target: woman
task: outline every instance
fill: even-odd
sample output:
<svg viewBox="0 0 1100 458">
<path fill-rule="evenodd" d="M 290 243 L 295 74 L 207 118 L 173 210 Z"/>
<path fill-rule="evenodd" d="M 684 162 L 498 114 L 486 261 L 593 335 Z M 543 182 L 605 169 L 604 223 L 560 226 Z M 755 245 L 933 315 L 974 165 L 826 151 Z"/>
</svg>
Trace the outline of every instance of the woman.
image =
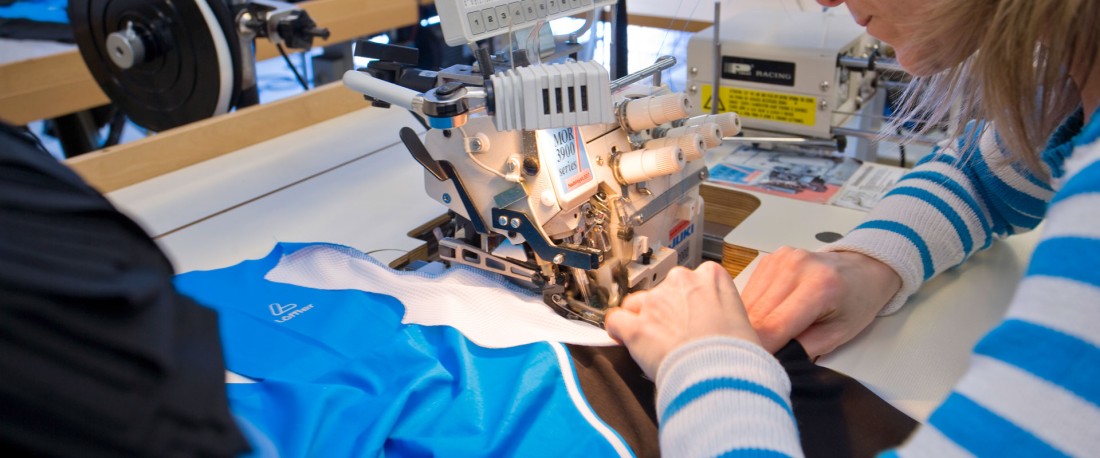
<svg viewBox="0 0 1100 458">
<path fill-rule="evenodd" d="M 960 263 L 998 238 L 1034 228 L 1045 218 L 1040 241 L 1004 321 L 977 344 L 970 369 L 948 397 L 898 452 L 908 455 L 1087 455 L 1100 450 L 1100 266 L 1100 116 L 1100 1 L 1080 0 L 818 0 L 826 8 L 846 3 L 857 22 L 896 49 L 900 63 L 919 79 L 918 97 L 909 97 L 901 122 L 920 113 L 942 121 L 950 104 L 962 100 L 964 119 L 985 119 L 957 127 L 954 137 L 908 173 L 857 229 L 816 253 L 784 248 L 763 259 L 740 298 L 727 275 L 713 262 L 694 270 L 676 269 L 658 288 L 628 297 L 607 319 L 608 332 L 624 343 L 645 371 L 657 381 L 662 448 L 667 456 L 762 455 L 800 455 L 797 431 L 790 414 L 789 383 L 770 353 L 794 337 L 813 355 L 825 354 L 855 336 L 877 315 L 895 312 L 924 281 Z"/>
</svg>

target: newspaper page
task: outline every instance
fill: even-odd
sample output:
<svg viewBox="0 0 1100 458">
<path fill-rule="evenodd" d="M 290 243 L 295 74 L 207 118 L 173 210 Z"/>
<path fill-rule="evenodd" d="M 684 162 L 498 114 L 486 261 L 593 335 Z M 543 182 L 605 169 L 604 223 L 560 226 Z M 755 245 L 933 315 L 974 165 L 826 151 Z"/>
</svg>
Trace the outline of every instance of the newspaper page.
<svg viewBox="0 0 1100 458">
<path fill-rule="evenodd" d="M 871 163 L 864 163 L 833 197 L 831 204 L 842 207 L 865 211 L 869 211 L 892 187 L 908 170 L 900 167 Z"/>
<path fill-rule="evenodd" d="M 734 187 L 811 202 L 828 204 L 860 166 L 860 161 L 846 157 L 805 152 L 767 150 L 748 145 L 740 145 L 718 163 L 711 166 L 709 180 Z"/>
</svg>

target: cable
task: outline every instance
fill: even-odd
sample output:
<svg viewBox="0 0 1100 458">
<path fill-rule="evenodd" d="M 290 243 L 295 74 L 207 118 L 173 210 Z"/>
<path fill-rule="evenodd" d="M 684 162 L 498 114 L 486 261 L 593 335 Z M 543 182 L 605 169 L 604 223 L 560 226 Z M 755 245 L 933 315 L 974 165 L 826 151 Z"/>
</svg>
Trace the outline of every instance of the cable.
<svg viewBox="0 0 1100 458">
<path fill-rule="evenodd" d="M 293 65 L 281 44 L 277 44 L 276 47 L 282 57 L 295 76 L 298 81 L 301 85 L 303 89 L 307 91 L 310 89 L 307 83 L 304 79 L 299 73 L 295 65 Z"/>
<path fill-rule="evenodd" d="M 509 181 L 513 181 L 508 178 L 508 176 L 501 172 L 493 169 L 489 167 L 476 158 L 467 148 L 464 148 L 465 152 L 472 161 L 474 163 L 478 166 L 486 171 L 491 173 L 501 178 Z M 462 137 L 468 137 L 465 131 L 464 127 L 458 127 L 459 132 L 464 136 Z"/>
</svg>

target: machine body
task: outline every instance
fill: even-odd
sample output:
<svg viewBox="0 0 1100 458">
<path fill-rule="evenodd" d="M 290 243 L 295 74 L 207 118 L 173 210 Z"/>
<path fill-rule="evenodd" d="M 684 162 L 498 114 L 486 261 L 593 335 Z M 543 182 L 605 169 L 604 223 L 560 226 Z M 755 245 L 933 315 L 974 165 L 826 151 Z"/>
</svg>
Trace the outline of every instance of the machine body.
<svg viewBox="0 0 1100 458">
<path fill-rule="evenodd" d="M 548 305 L 564 316 L 602 326 L 607 308 L 618 306 L 625 294 L 658 285 L 674 266 L 696 267 L 702 256 L 703 201 L 698 191 L 708 172 L 701 158 L 707 146 L 697 130 L 675 129 L 683 125 L 699 125 L 716 135 L 736 135 L 740 125 L 735 114 L 688 119 L 693 107 L 686 94 L 670 92 L 666 86 L 628 86 L 628 82 L 655 76 L 675 62 L 667 56 L 650 68 L 612 83 L 605 68 L 587 61 L 525 66 L 487 75 L 468 72 L 469 68 L 440 70 L 434 87 L 422 93 L 370 75 L 425 74 L 421 72 L 348 71 L 344 83 L 376 103 L 407 108 L 425 118 L 428 129 L 423 140 L 410 128 L 400 133 L 411 154 L 425 168 L 425 191 L 451 211 L 423 232 L 435 259 L 496 273 L 540 292 Z M 377 67 L 393 69 L 393 63 L 378 62 Z"/>
</svg>

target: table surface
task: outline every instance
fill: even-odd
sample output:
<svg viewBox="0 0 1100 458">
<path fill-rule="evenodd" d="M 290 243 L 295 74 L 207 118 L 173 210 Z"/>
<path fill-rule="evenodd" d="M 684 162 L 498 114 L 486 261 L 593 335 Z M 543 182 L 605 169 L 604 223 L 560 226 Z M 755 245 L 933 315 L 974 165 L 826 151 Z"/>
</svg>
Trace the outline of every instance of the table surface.
<svg viewBox="0 0 1100 458">
<path fill-rule="evenodd" d="M 1002 319 L 1038 239 L 1039 229 L 994 243 L 988 250 L 975 255 L 964 265 L 947 271 L 926 283 L 899 312 L 876 320 L 852 341 L 818 360 L 819 364 L 855 377 L 892 404 L 918 420 L 925 420 L 933 408 L 943 400 L 968 367 L 970 352 L 977 340 Z M 812 250 L 825 245 L 814 236 L 823 231 L 845 233 L 859 224 L 865 213 L 844 208 L 749 192 L 761 199 L 761 206 L 723 239 L 725 243 L 757 250 L 765 254 L 785 245 Z M 757 258 L 734 280 L 740 289 L 750 280 Z"/>
</svg>

